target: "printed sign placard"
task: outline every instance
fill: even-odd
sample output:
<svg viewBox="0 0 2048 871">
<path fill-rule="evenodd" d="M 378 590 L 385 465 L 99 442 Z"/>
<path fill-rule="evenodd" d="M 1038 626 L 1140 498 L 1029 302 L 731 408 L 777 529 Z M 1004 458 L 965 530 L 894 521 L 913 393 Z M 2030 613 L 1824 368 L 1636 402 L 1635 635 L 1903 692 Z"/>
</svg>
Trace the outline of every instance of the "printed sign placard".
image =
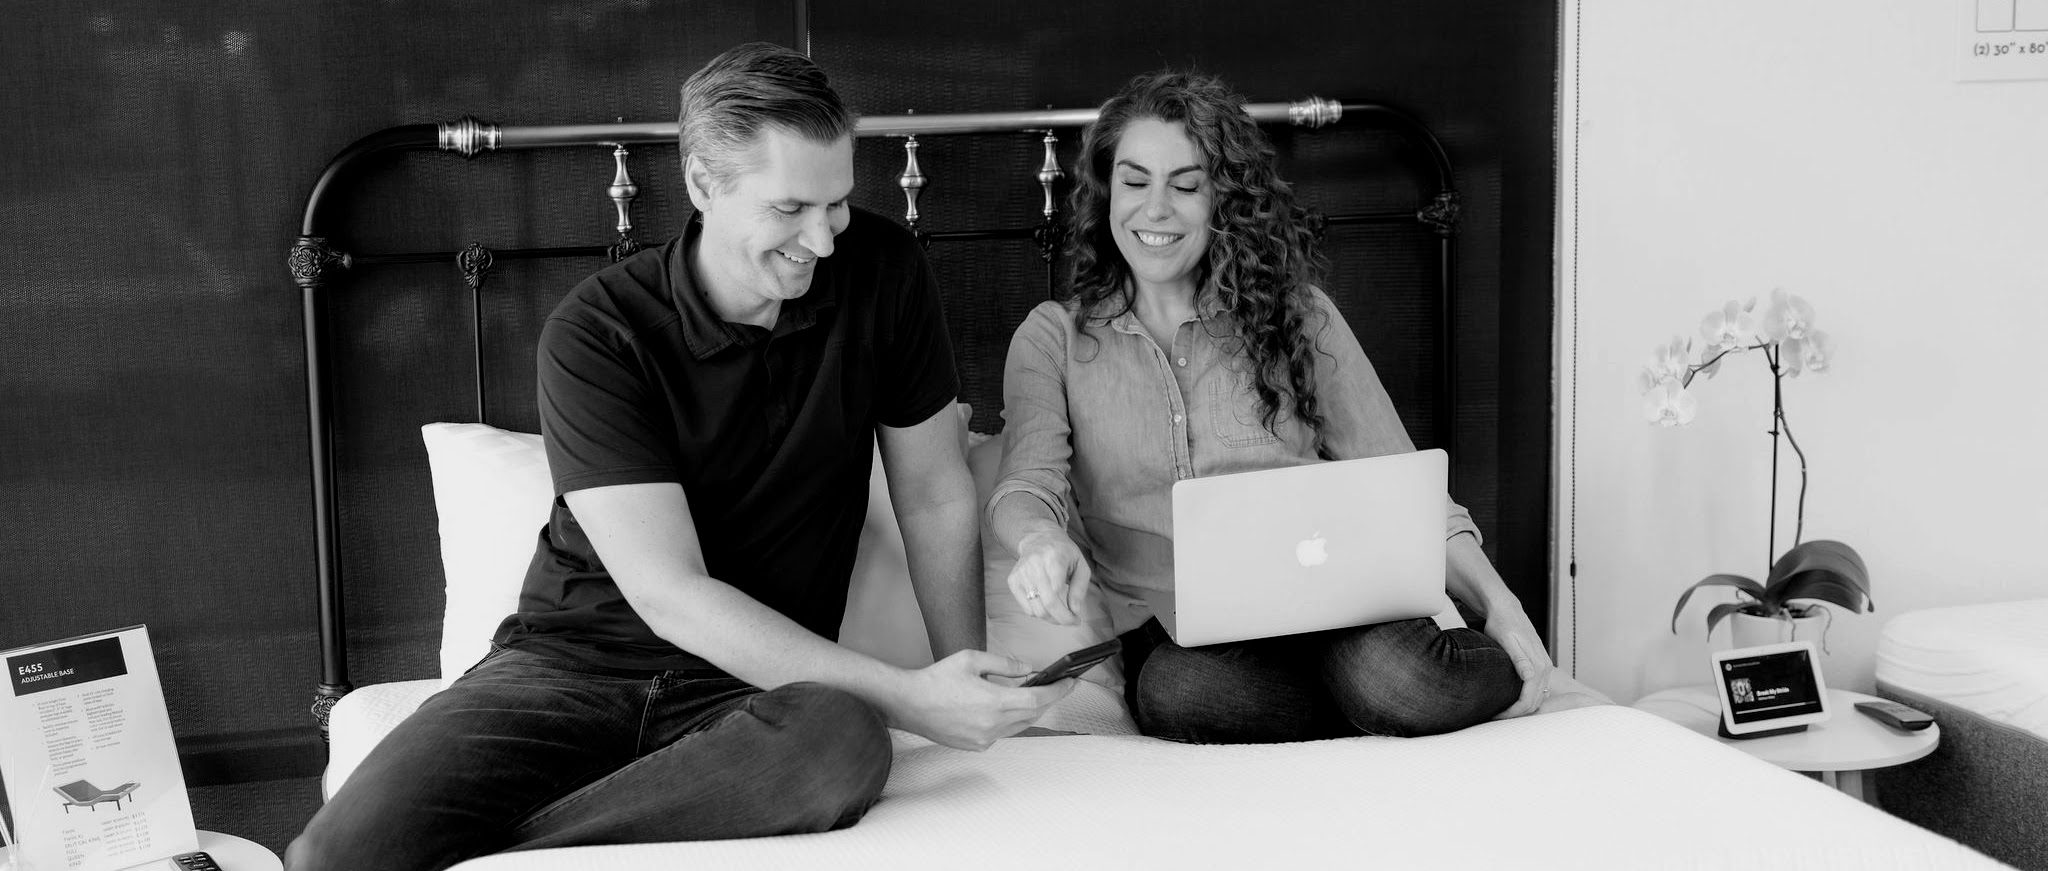
<svg viewBox="0 0 2048 871">
<path fill-rule="evenodd" d="M 197 840 L 182 771 L 146 628 L 136 627 L 0 652 L 6 668 L 6 692 L 0 695 L 0 779 L 4 779 L 21 855 L 39 871 L 111 871 L 197 849 Z"/>
</svg>

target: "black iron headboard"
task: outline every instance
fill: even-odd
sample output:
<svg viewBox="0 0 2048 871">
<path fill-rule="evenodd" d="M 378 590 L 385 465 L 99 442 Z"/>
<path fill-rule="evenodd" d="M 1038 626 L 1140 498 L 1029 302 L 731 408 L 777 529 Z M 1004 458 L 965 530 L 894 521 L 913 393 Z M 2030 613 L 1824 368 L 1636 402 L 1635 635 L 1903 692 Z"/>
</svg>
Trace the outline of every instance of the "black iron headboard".
<svg viewBox="0 0 2048 871">
<path fill-rule="evenodd" d="M 332 391 L 327 326 L 328 292 L 348 271 L 399 264 L 456 264 L 471 293 L 471 326 L 477 421 L 488 422 L 485 376 L 483 288 L 498 261 L 528 259 L 579 258 L 617 260 L 642 247 L 633 232 L 632 205 L 639 192 L 628 167 L 629 145 L 676 146 L 675 122 L 502 127 L 465 117 L 453 123 L 401 125 L 367 135 L 335 155 L 307 196 L 300 233 L 289 254 L 290 272 L 302 295 L 321 668 L 312 709 L 324 734 L 331 705 L 353 688 L 349 678 L 340 562 Z M 616 206 L 615 236 L 607 244 L 494 249 L 475 243 L 459 251 L 376 253 L 347 250 L 329 219 L 334 201 L 381 158 L 403 152 L 430 151 L 472 158 L 508 150 L 608 147 L 614 155 L 614 176 L 606 192 Z M 1060 248 L 1061 169 L 1057 151 L 1061 132 L 1082 127 L 1096 119 L 1095 109 L 863 117 L 858 121 L 857 137 L 902 139 L 905 165 L 896 180 L 905 197 L 904 221 L 927 245 L 1008 239 L 1034 246 L 1046 268 L 1047 290 L 1052 290 Z M 1245 107 L 1257 121 L 1317 129 L 1340 122 L 1363 122 L 1393 131 L 1425 155 L 1426 166 L 1417 167 L 1419 201 L 1384 210 L 1309 215 L 1319 230 L 1358 224 L 1417 224 L 1434 235 L 1437 251 L 1430 416 L 1439 442 L 1447 442 L 1454 410 L 1455 363 L 1449 334 L 1454 308 L 1452 264 L 1459 205 L 1448 155 L 1433 133 L 1405 112 L 1382 105 L 1311 99 L 1289 103 L 1253 103 Z M 1034 171 L 1044 199 L 1035 220 L 1001 227 L 927 227 L 918 207 L 928 179 L 917 158 L 920 137 L 1021 133 L 1037 137 L 1044 157 Z"/>
</svg>

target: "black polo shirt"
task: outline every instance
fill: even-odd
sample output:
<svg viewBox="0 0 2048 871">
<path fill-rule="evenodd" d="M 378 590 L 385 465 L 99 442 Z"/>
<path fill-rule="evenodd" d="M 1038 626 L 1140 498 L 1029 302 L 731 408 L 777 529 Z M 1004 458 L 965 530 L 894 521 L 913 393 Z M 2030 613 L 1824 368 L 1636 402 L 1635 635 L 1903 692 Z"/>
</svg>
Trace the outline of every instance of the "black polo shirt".
<svg viewBox="0 0 2048 871">
<path fill-rule="evenodd" d="M 707 668 L 710 664 L 656 636 L 622 596 L 560 494 L 581 489 L 632 483 L 677 482 L 686 492 L 709 573 L 824 637 L 836 640 L 865 514 L 876 424 L 907 428 L 946 408 L 958 393 L 958 378 L 934 280 L 920 247 L 906 229 L 857 208 L 803 297 L 783 303 L 774 329 L 723 322 L 695 286 L 686 254 L 702 227 L 694 217 L 680 239 L 621 261 L 578 284 L 543 327 L 537 355 L 539 408 L 556 497 L 525 580 L 518 612 L 502 622 L 496 640 L 613 667 L 656 669 Z"/>
</svg>

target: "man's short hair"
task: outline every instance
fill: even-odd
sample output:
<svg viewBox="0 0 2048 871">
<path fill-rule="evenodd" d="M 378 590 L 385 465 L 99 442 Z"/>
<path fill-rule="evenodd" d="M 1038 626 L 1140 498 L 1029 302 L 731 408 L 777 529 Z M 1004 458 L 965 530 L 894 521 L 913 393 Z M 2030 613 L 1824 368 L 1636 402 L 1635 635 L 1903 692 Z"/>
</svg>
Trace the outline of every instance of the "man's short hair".
<svg viewBox="0 0 2048 871">
<path fill-rule="evenodd" d="M 855 118 L 830 86 L 825 71 L 807 57 L 772 43 L 756 42 L 739 45 L 714 58 L 687 79 L 680 90 L 679 143 L 683 160 L 696 155 L 721 185 L 750 168 L 745 162 L 765 126 L 774 125 L 789 133 L 822 143 L 834 142 L 854 132 Z"/>
</svg>

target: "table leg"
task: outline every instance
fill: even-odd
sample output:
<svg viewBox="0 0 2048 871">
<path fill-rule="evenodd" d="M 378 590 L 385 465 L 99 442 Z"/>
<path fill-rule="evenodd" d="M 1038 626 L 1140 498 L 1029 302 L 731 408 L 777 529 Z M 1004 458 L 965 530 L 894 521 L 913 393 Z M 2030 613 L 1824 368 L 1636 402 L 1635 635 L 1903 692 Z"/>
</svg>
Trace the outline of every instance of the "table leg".
<svg viewBox="0 0 2048 871">
<path fill-rule="evenodd" d="M 1875 796 L 1869 795 L 1866 789 L 1864 772 L 1856 770 L 1836 772 L 1836 785 L 1839 790 L 1860 801 L 1871 802 Z"/>
</svg>

